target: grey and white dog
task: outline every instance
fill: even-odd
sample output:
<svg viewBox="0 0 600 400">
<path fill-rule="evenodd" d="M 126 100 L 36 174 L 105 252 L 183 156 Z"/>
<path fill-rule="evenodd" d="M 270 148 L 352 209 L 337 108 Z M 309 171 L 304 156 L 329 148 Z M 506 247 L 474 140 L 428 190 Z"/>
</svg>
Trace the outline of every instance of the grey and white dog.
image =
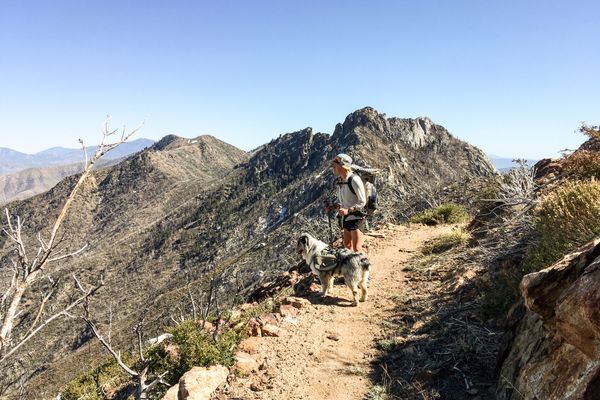
<svg viewBox="0 0 600 400">
<path fill-rule="evenodd" d="M 309 266 L 312 272 L 318 276 L 321 283 L 322 289 L 321 293 L 323 297 L 327 296 L 328 291 L 332 289 L 335 276 L 343 276 L 346 284 L 352 290 L 353 300 L 353 305 L 358 307 L 359 301 L 366 301 L 368 297 L 368 290 L 367 285 L 370 268 L 370 263 L 367 257 L 361 253 L 356 253 L 346 249 L 332 249 L 325 243 L 313 237 L 307 233 L 303 233 L 298 240 L 296 250 L 304 259 Z M 358 291 L 359 287 L 361 291 L 360 299 Z"/>
</svg>

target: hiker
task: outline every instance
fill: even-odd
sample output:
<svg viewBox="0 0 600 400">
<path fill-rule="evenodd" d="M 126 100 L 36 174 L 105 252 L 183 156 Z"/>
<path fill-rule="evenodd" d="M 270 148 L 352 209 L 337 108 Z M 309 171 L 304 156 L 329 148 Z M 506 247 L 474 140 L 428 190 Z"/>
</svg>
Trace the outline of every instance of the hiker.
<svg viewBox="0 0 600 400">
<path fill-rule="evenodd" d="M 333 173 L 337 177 L 338 193 L 339 202 L 336 207 L 338 215 L 341 219 L 341 225 L 343 229 L 343 245 L 350 250 L 357 252 L 363 252 L 362 246 L 364 241 L 365 219 L 366 214 L 362 211 L 366 203 L 366 194 L 364 185 L 360 177 L 352 171 L 352 158 L 346 154 L 340 153 L 333 159 L 332 163 Z M 352 184 L 352 189 L 348 186 Z"/>
</svg>

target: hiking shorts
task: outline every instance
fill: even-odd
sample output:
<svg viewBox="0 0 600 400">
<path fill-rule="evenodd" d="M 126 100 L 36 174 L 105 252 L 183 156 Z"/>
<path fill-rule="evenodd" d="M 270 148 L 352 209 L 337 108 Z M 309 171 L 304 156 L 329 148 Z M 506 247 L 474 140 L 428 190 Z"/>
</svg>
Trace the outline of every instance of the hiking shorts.
<svg viewBox="0 0 600 400">
<path fill-rule="evenodd" d="M 352 231 L 357 230 L 361 230 L 363 233 L 365 230 L 365 218 L 346 220 L 346 218 L 343 218 L 342 227 L 345 230 Z"/>
</svg>

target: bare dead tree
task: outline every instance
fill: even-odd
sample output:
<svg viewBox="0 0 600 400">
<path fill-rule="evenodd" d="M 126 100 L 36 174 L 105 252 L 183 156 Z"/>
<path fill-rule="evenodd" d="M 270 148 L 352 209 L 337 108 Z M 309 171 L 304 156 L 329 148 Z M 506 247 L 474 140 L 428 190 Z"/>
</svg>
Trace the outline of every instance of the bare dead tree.
<svg viewBox="0 0 600 400">
<path fill-rule="evenodd" d="M 54 268 L 60 262 L 80 254 L 88 247 L 87 243 L 76 251 L 68 252 L 59 249 L 59 231 L 77 195 L 89 177 L 95 164 L 104 155 L 128 140 L 141 126 L 127 133 L 124 127 L 119 139 L 113 140 L 120 130 L 109 130 L 110 117 L 107 117 L 102 130 L 102 140 L 92 157 L 88 159 L 86 148 L 80 138 L 85 158 L 85 164 L 82 172 L 53 223 L 48 237 L 44 238 L 41 232 L 37 235 L 37 250 L 33 251 L 27 246 L 23 230 L 23 220 L 19 215 L 11 216 L 7 207 L 5 211 L 5 227 L 1 230 L 12 242 L 15 256 L 8 267 L 13 274 L 0 298 L 0 364 L 6 360 L 51 322 L 61 317 L 70 315 L 71 310 L 98 291 L 103 284 L 101 279 L 99 284 L 85 290 L 74 276 L 75 285 L 79 292 L 78 296 L 71 300 L 58 311 L 46 317 L 43 313 L 50 308 L 48 304 L 56 296 L 60 281 L 51 277 Z M 15 325 L 27 322 L 18 318 L 33 310 L 22 302 L 24 293 L 40 282 L 45 275 L 50 283 L 40 302 L 33 311 L 34 318 L 28 327 L 21 327 L 17 338 L 14 334 Z"/>
<path fill-rule="evenodd" d="M 119 351 L 116 351 L 110 341 L 104 338 L 99 329 L 90 317 L 89 304 L 86 300 L 84 304 L 85 314 L 79 317 L 89 326 L 94 335 L 111 355 L 122 370 L 131 377 L 135 385 L 135 391 L 134 395 L 136 400 L 144 400 L 149 399 L 149 394 L 154 388 L 160 384 L 171 386 L 163 379 L 170 371 L 166 371 L 153 379 L 149 383 L 149 369 L 152 362 L 144 356 L 143 333 L 143 316 L 133 329 L 137 338 L 138 355 L 140 362 L 139 368 L 135 369 L 124 362 Z"/>
<path fill-rule="evenodd" d="M 514 160 L 518 164 L 504 176 L 494 198 L 481 200 L 491 204 L 490 210 L 483 213 L 478 217 L 486 217 L 493 216 L 490 222 L 477 229 L 488 233 L 479 241 L 481 253 L 480 261 L 485 259 L 487 264 L 496 258 L 521 254 L 525 248 L 525 241 L 529 238 L 534 224 L 533 209 L 537 203 L 536 194 L 540 187 L 536 183 L 534 179 L 535 172 L 527 166 L 526 160 Z"/>
<path fill-rule="evenodd" d="M 497 203 L 499 207 L 508 207 L 521 206 L 528 210 L 536 204 L 535 195 L 538 188 L 534 180 L 535 173 L 534 169 L 529 167 L 526 160 L 519 159 L 513 160 L 516 164 L 503 178 L 502 182 L 498 190 L 496 197 L 492 199 L 481 199 L 484 201 Z"/>
</svg>

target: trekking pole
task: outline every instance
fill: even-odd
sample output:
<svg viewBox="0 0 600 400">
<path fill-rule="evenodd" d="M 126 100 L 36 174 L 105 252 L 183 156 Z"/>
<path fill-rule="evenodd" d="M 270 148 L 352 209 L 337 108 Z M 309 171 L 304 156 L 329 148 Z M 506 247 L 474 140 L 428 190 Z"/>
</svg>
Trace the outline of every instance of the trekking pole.
<svg viewBox="0 0 600 400">
<path fill-rule="evenodd" d="M 331 215 L 329 200 L 325 199 L 324 202 L 326 209 L 326 213 L 328 218 L 329 232 L 329 243 L 332 248 L 333 246 L 334 241 L 333 238 L 333 233 Z"/>
<path fill-rule="evenodd" d="M 332 222 L 330 213 L 327 213 L 328 216 L 329 232 L 330 246 L 333 247 L 333 243 L 334 243 L 333 237 Z"/>
</svg>

